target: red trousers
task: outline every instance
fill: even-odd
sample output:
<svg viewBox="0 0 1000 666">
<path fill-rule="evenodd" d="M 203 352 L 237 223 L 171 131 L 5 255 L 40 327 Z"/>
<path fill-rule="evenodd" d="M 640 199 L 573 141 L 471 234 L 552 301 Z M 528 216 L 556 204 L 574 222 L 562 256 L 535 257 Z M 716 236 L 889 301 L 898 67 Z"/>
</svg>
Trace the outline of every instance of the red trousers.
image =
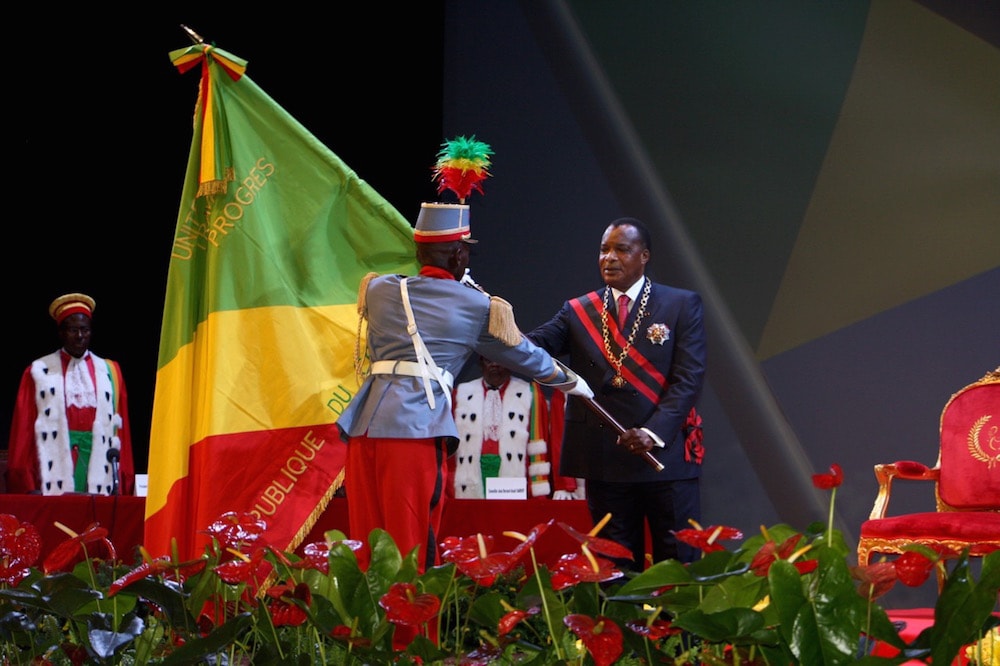
<svg viewBox="0 0 1000 666">
<path fill-rule="evenodd" d="M 351 438 L 348 443 L 344 482 L 348 501 L 350 538 L 363 541 L 370 553 L 369 535 L 372 529 L 381 528 L 388 532 L 404 557 L 417 547 L 417 562 L 420 573 L 439 563 L 437 544 L 445 500 L 446 450 L 441 438 L 415 439 L 372 438 L 360 436 Z"/>
</svg>

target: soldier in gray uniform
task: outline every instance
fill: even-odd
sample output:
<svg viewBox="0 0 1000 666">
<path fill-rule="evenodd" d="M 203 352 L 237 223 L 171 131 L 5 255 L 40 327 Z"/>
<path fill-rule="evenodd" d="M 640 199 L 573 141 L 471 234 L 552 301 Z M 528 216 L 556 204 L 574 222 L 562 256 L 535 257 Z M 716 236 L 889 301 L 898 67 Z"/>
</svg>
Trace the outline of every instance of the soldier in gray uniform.
<svg viewBox="0 0 1000 666">
<path fill-rule="evenodd" d="M 472 240 L 468 205 L 423 203 L 415 226 L 416 256 L 421 267 L 418 276 L 367 275 L 359 287 L 358 308 L 367 323 L 368 376 L 337 422 L 348 447 L 344 482 L 348 498 L 350 537 L 367 543 L 371 529 L 385 528 L 404 555 L 419 547 L 418 564 L 421 571 L 439 562 L 436 547 L 445 494 L 446 460 L 457 448 L 458 432 L 453 418 L 451 400 L 454 378 L 474 353 L 496 361 L 513 371 L 573 395 L 592 397 L 589 387 L 520 333 L 508 302 L 483 292 L 466 278 Z M 363 354 L 355 360 L 361 366 Z"/>
</svg>

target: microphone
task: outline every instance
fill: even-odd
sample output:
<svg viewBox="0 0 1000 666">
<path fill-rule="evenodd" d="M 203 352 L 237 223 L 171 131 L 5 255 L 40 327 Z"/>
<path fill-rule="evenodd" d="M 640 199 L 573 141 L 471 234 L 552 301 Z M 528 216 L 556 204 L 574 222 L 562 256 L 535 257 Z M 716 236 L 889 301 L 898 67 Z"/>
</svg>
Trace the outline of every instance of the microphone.
<svg viewBox="0 0 1000 666">
<path fill-rule="evenodd" d="M 108 449 L 106 456 L 107 461 L 111 463 L 112 471 L 112 482 L 111 495 L 117 495 L 120 493 L 119 484 L 119 468 L 118 464 L 120 456 L 120 452 L 119 449 L 113 447 Z"/>
</svg>

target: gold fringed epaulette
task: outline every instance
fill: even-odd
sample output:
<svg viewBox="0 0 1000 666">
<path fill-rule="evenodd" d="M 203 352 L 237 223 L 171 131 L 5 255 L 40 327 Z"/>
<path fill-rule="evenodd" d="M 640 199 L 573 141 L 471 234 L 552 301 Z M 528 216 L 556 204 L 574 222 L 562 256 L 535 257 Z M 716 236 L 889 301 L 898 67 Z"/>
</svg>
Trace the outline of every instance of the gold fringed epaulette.
<svg viewBox="0 0 1000 666">
<path fill-rule="evenodd" d="M 509 346 L 514 346 L 520 343 L 522 335 L 515 321 L 511 304 L 499 296 L 490 296 L 489 332 Z"/>
<path fill-rule="evenodd" d="M 364 276 L 360 282 L 359 287 L 357 301 L 357 313 L 363 318 L 367 318 L 366 307 L 366 294 L 369 283 L 374 278 L 378 276 L 378 273 L 374 272 L 370 272 Z"/>
<path fill-rule="evenodd" d="M 374 272 L 369 272 L 360 281 L 357 300 L 357 311 L 359 315 L 358 322 L 354 353 L 354 365 L 357 379 L 359 386 L 370 373 L 370 364 L 366 367 L 367 353 L 362 350 L 364 337 L 363 332 L 363 323 L 367 318 L 366 296 L 368 287 L 370 282 L 373 278 L 378 277 L 378 273 Z"/>
</svg>

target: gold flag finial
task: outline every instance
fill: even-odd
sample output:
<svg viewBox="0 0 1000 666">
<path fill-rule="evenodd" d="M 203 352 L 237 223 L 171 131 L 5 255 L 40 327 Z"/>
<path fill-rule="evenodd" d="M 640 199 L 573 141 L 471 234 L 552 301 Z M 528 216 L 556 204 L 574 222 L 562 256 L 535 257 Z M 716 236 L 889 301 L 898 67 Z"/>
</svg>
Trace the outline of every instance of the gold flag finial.
<svg viewBox="0 0 1000 666">
<path fill-rule="evenodd" d="M 199 44 L 204 44 L 204 39 L 196 32 L 187 26 L 183 24 L 179 25 L 188 35 L 194 43 Z"/>
</svg>

